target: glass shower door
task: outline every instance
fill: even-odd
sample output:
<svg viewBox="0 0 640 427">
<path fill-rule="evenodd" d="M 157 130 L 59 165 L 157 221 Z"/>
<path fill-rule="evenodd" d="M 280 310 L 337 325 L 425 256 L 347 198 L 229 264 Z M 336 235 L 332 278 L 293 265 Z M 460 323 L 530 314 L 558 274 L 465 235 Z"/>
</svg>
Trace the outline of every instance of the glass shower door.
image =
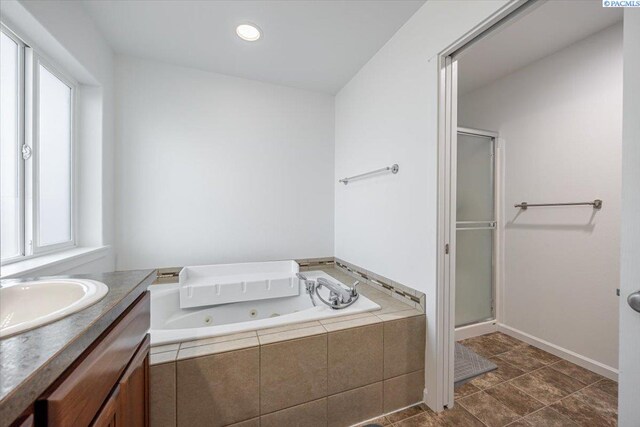
<svg viewBox="0 0 640 427">
<path fill-rule="evenodd" d="M 455 319 L 456 327 L 475 323 L 494 318 L 494 238 L 496 229 L 495 210 L 495 138 L 481 133 L 476 135 L 472 130 L 458 130 L 457 139 L 457 207 L 456 238 L 456 312 Z"/>
</svg>

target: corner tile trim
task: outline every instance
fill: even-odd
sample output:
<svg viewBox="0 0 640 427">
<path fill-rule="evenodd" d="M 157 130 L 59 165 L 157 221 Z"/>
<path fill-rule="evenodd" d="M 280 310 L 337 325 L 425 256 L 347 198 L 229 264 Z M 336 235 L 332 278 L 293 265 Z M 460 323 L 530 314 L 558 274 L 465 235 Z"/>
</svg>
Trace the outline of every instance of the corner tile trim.
<svg viewBox="0 0 640 427">
<path fill-rule="evenodd" d="M 369 273 L 360 268 L 346 262 L 337 258 L 335 260 L 335 266 L 347 272 L 356 278 L 360 277 L 361 278 L 371 285 L 385 291 L 394 297 L 394 295 L 399 299 L 406 299 L 407 304 L 421 308 L 423 312 L 425 311 L 424 300 L 420 297 L 424 294 L 413 289 L 377 275 L 373 273 Z M 393 285 L 389 283 L 395 283 Z"/>
</svg>

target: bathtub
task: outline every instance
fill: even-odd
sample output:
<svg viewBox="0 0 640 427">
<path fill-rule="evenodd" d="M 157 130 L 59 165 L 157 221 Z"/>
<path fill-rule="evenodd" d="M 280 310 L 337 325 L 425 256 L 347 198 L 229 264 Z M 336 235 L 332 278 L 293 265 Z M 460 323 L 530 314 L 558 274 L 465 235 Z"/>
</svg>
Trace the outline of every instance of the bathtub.
<svg viewBox="0 0 640 427">
<path fill-rule="evenodd" d="M 180 284 L 150 285 L 151 301 L 151 342 L 153 346 L 193 340 L 262 329 L 371 311 L 379 310 L 380 306 L 363 295 L 352 305 L 344 309 L 336 310 L 332 309 L 316 299 L 317 306 L 314 307 L 302 283 L 299 295 L 288 297 L 250 301 L 195 308 L 180 308 Z M 307 278 L 313 280 L 323 277 L 334 282 L 340 282 L 331 276 L 321 271 L 309 271 L 304 273 Z M 328 290 L 322 286 L 319 291 L 323 298 L 328 299 Z"/>
</svg>

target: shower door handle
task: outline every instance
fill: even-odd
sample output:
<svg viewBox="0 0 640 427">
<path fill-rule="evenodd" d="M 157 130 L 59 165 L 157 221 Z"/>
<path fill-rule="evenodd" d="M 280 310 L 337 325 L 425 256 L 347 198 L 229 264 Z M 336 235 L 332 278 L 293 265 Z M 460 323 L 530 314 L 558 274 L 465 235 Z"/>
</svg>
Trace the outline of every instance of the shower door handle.
<svg viewBox="0 0 640 427">
<path fill-rule="evenodd" d="M 635 311 L 640 313 L 640 290 L 629 295 L 627 301 L 630 307 Z"/>
</svg>

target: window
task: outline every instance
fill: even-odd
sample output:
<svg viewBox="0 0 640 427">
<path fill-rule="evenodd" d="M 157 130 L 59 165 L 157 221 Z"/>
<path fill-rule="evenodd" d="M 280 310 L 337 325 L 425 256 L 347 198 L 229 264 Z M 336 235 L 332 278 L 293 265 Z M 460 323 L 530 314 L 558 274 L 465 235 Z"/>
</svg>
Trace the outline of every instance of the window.
<svg viewBox="0 0 640 427">
<path fill-rule="evenodd" d="M 74 125 L 74 98 L 76 84 L 3 25 L 0 32 L 0 150 L 0 188 L 1 204 L 0 221 L 1 259 L 3 264 L 74 246 L 73 159 Z"/>
</svg>

